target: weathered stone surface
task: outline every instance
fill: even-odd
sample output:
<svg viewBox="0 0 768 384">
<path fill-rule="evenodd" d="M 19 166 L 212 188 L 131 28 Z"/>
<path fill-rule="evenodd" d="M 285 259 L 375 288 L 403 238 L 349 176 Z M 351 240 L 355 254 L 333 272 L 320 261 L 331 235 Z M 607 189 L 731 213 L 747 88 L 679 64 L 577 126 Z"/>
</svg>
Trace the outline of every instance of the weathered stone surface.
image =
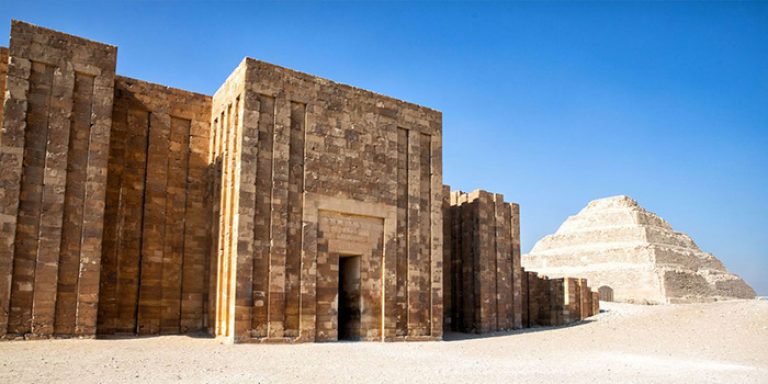
<svg viewBox="0 0 768 384">
<path fill-rule="evenodd" d="M 121 334 L 172 334 L 205 331 L 234 342 L 293 342 L 337 340 L 342 337 L 360 340 L 434 340 L 443 337 L 443 301 L 448 327 L 481 332 L 522 327 L 524 321 L 533 324 L 557 324 L 592 314 L 588 287 L 579 280 L 536 280 L 523 272 L 520 264 L 519 207 L 485 191 L 451 194 L 442 184 L 442 114 L 437 111 L 246 57 L 212 97 L 114 75 L 117 48 L 19 22 L 12 23 L 10 50 L 0 49 L 0 94 L 4 94 L 0 138 L 0 337 L 85 336 Z M 443 235 L 454 240 L 443 245 Z"/>
<path fill-rule="evenodd" d="M 8 48 L 4 47 L 0 47 L 0 124 L 3 120 L 3 103 L 5 95 L 6 87 L 6 81 L 8 66 Z"/>
<path fill-rule="evenodd" d="M 211 205 L 208 197 L 209 173 L 209 133 L 211 97 L 118 76 L 115 81 L 115 92 L 107 190 L 99 311 L 99 333 L 171 334 L 203 331 L 208 304 L 207 299 L 208 288 L 205 278 L 208 267 Z"/>
<path fill-rule="evenodd" d="M 523 319 L 522 323 L 524 327 L 545 326 L 558 326 L 586 319 L 599 313 L 599 296 L 597 292 L 592 292 L 585 279 L 571 278 L 557 278 L 551 279 L 545 276 L 540 276 L 536 273 L 522 270 Z"/>
<path fill-rule="evenodd" d="M 251 59 L 245 59 L 214 96 L 212 118 L 214 162 L 218 176 L 215 190 L 219 223 L 213 250 L 218 261 L 217 290 L 219 317 L 213 332 L 240 341 L 290 341 L 335 340 L 337 336 L 339 257 L 359 255 L 362 309 L 358 338 L 366 340 L 430 339 L 442 337 L 442 225 L 441 116 L 439 112 Z"/>
<path fill-rule="evenodd" d="M 459 191 L 451 192 L 446 185 L 443 198 L 444 242 L 444 323 L 447 330 L 482 333 L 540 325 L 560 325 L 580 320 L 596 314 L 599 309 L 593 302 L 593 295 L 585 280 L 572 278 L 558 279 L 539 278 L 536 273 L 526 272 L 522 269 L 520 259 L 520 236 L 519 205 L 511 203 L 505 203 L 502 195 L 479 190 L 468 193 Z"/>
<path fill-rule="evenodd" d="M 505 203 L 502 195 L 477 190 L 470 193 L 456 191 L 443 196 L 444 236 L 444 289 L 445 293 L 444 322 L 446 327 L 456 331 L 481 333 L 522 327 L 522 311 L 520 274 L 519 223 L 514 217 L 520 213 L 517 204 Z"/>
<path fill-rule="evenodd" d="M 95 335 L 96 326 L 102 231 L 116 54 L 116 48 L 21 22 L 12 22 L 0 147 L 0 283 L 0 335 L 10 334 L 28 337 L 47 337 L 55 334 L 85 336 Z M 69 305 L 57 305 L 58 297 L 68 295 Z M 56 321 L 68 310 L 67 324 Z M 66 266 L 60 264 L 71 259 Z"/>
<path fill-rule="evenodd" d="M 526 268 L 553 277 L 568 275 L 588 278 L 591 283 L 607 293 L 611 289 L 615 301 L 649 303 L 699 302 L 737 298 L 755 298 L 755 292 L 739 277 L 728 272 L 722 263 L 712 255 L 701 251 L 689 236 L 673 230 L 669 224 L 657 215 L 647 211 L 627 196 L 617 196 L 592 201 L 576 215 L 569 217 L 553 235 L 548 235 L 535 244 L 530 254 L 524 257 L 523 263 Z"/>
</svg>

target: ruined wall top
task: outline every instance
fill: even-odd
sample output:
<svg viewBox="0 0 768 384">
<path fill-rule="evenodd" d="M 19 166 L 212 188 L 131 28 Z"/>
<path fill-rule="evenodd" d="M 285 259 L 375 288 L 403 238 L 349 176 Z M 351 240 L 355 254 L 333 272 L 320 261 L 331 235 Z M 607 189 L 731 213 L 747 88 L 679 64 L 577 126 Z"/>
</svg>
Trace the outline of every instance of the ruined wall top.
<svg viewBox="0 0 768 384">
<path fill-rule="evenodd" d="M 9 54 L 15 58 L 22 58 L 56 66 L 66 66 L 70 61 L 74 70 L 81 73 L 95 76 L 102 75 L 107 77 L 114 74 L 117 54 L 117 47 L 27 23 L 22 21 L 12 20 Z"/>
<path fill-rule="evenodd" d="M 298 78 L 304 81 L 315 83 L 322 86 L 327 87 L 337 88 L 345 92 L 349 92 L 363 98 L 370 98 L 379 99 L 383 102 L 394 103 L 399 108 L 417 109 L 423 113 L 429 114 L 435 117 L 439 117 L 443 114 L 438 110 L 392 97 L 344 83 L 342 83 L 296 70 L 277 65 L 249 57 L 243 58 L 243 61 L 250 68 L 270 70 L 281 72 L 289 76 Z"/>
<path fill-rule="evenodd" d="M 481 199 L 498 203 L 504 203 L 509 204 L 514 208 L 519 209 L 519 204 L 515 203 L 505 202 L 503 194 L 494 193 L 479 189 L 476 189 L 471 192 L 466 192 L 459 190 L 450 190 L 450 205 L 460 205 L 473 202 L 479 199 Z"/>
<path fill-rule="evenodd" d="M 104 43 L 42 27 L 18 20 L 12 20 L 11 41 L 20 40 L 17 44 L 11 44 L 11 56 L 22 57 L 52 65 L 58 65 L 61 60 L 72 61 L 76 71 L 91 75 L 98 75 L 102 69 L 91 66 L 77 65 L 81 62 L 90 62 L 97 61 L 116 62 L 117 52 L 117 46 Z M 439 122 L 430 128 L 439 129 L 442 116 L 441 112 L 431 108 L 398 99 L 371 91 L 316 76 L 303 72 L 279 66 L 249 57 L 245 57 L 222 84 L 222 89 L 229 80 L 244 72 L 246 67 L 254 70 L 265 69 L 282 73 L 301 80 L 336 89 L 349 93 L 348 97 L 374 98 L 382 104 L 377 106 L 383 113 L 393 113 L 398 109 L 416 110 L 421 114 L 429 115 L 430 119 Z M 8 53 L 8 49 L 0 46 L 0 55 Z M 110 69 L 114 74 L 114 66 Z M 88 49 L 78 49 L 79 46 Z"/>
</svg>

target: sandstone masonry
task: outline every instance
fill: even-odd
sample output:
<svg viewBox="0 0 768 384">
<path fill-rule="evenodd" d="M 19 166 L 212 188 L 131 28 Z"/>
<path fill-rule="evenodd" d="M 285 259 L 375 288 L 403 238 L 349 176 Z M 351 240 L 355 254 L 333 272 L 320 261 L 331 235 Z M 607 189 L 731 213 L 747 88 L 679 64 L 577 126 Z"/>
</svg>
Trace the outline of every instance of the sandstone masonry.
<svg viewBox="0 0 768 384">
<path fill-rule="evenodd" d="M 60 333 L 70 335 L 93 335 L 96 330 L 104 208 L 117 48 L 14 21 L 12 26 L 4 102 L 3 127 L 0 133 L 0 280 L 0 333 L 25 334 L 44 336 Z"/>
<path fill-rule="evenodd" d="M 521 266 L 520 243 L 520 205 L 505 202 L 502 195 L 479 190 L 468 193 L 452 191 L 446 185 L 443 196 L 444 250 L 444 269 L 443 284 L 445 298 L 444 319 L 445 327 L 454 331 L 483 333 L 535 326 L 554 326 L 576 321 L 595 315 L 599 310 L 599 298 L 589 288 L 585 279 L 564 278 L 550 279 L 523 270 Z"/>
<path fill-rule="evenodd" d="M 295 342 L 339 340 L 438 340 L 447 329 L 482 332 L 576 321 L 596 312 L 596 301 L 583 280 L 547 280 L 523 271 L 520 264 L 519 207 L 487 192 L 453 193 L 442 182 L 442 115 L 438 111 L 248 58 L 244 59 L 212 97 L 115 75 L 117 48 L 14 20 L 9 49 L 0 49 L 0 89 L 3 95 L 0 141 L 0 337 L 16 338 L 207 333 L 234 342 Z"/>
<path fill-rule="evenodd" d="M 441 116 L 439 112 L 258 61 L 246 58 L 213 97 L 213 154 L 220 185 L 216 189 L 220 210 L 216 249 L 219 274 L 216 333 L 233 337 L 237 340 L 337 340 L 340 258 L 359 257 L 360 324 L 350 337 L 364 340 L 429 339 L 442 337 Z"/>
</svg>

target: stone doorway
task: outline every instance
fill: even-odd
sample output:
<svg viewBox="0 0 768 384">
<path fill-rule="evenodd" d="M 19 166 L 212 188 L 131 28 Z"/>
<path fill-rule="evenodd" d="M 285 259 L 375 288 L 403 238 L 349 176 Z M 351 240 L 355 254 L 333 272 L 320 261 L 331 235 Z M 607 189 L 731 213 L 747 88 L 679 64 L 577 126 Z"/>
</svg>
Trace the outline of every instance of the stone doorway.
<svg viewBox="0 0 768 384">
<path fill-rule="evenodd" d="M 360 313 L 359 341 L 383 341 L 385 325 L 385 283 L 395 281 L 394 277 L 385 281 L 385 264 L 394 273 L 394 263 L 396 211 L 393 207 L 384 206 L 309 194 L 305 197 L 304 224 L 304 253 L 308 256 L 305 269 L 309 273 L 315 268 L 314 277 L 311 273 L 301 280 L 310 284 L 301 289 L 307 289 L 309 294 L 302 296 L 302 312 L 313 316 L 306 319 L 314 322 L 314 327 L 307 327 L 307 339 L 320 342 L 339 340 L 339 301 L 340 259 L 351 256 L 359 257 Z M 394 301 L 394 288 L 387 288 L 387 293 Z M 386 249 L 389 257 L 385 256 L 385 244 L 389 245 Z M 312 240 L 312 233 L 316 233 L 316 240 Z M 394 314 L 394 308 L 387 313 Z M 311 227 L 316 223 L 316 231 Z"/>
<path fill-rule="evenodd" d="M 613 302 L 614 300 L 614 293 L 613 289 L 609 286 L 605 285 L 598 287 L 599 296 L 599 300 L 604 301 Z"/>
<path fill-rule="evenodd" d="M 338 298 L 338 340 L 361 340 L 361 289 L 360 272 L 361 256 L 357 255 L 340 255 L 339 259 Z"/>
</svg>

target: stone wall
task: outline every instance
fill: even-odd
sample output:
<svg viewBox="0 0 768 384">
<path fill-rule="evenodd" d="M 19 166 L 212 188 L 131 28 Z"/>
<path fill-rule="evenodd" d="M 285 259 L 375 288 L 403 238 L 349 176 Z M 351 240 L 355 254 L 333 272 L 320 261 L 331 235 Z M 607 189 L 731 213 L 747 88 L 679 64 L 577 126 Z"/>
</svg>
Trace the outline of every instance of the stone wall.
<svg viewBox="0 0 768 384">
<path fill-rule="evenodd" d="M 535 274 L 528 274 L 528 290 L 529 313 L 528 324 L 530 327 L 539 326 L 556 326 L 568 323 L 570 320 L 570 314 L 568 304 L 569 294 L 566 283 L 567 279 L 550 279 L 545 276 L 540 277 Z"/>
<path fill-rule="evenodd" d="M 478 190 L 470 193 L 456 191 L 444 196 L 444 267 L 447 271 L 444 275 L 444 288 L 446 295 L 444 314 L 445 326 L 455 331 L 470 332 L 488 332 L 522 327 L 522 309 L 519 228 L 519 208 L 517 204 L 505 203 L 502 195 Z"/>
<path fill-rule="evenodd" d="M 236 342 L 292 342 L 337 340 L 341 337 L 362 340 L 433 340 L 442 338 L 444 326 L 461 331 L 485 332 L 573 321 L 595 313 L 595 301 L 584 281 L 571 279 L 541 279 L 523 272 L 520 263 L 519 207 L 485 191 L 451 193 L 442 183 L 442 114 L 437 111 L 248 58 L 244 59 L 212 97 L 114 75 L 117 48 L 19 22 L 13 22 L 7 60 L 0 49 L 0 86 L 5 87 L 0 152 L 0 337 L 26 337 L 177 334 L 203 331 Z"/>
<path fill-rule="evenodd" d="M 337 313 L 338 254 L 343 254 L 347 242 L 359 243 L 354 252 L 363 258 L 361 276 L 366 278 L 363 291 L 362 340 L 433 339 L 442 336 L 442 222 L 441 117 L 440 112 L 247 58 L 214 96 L 212 122 L 216 142 L 214 155 L 223 185 L 218 199 L 223 211 L 217 237 L 219 308 L 221 322 L 217 324 L 216 334 L 244 341 L 334 340 L 338 333 L 333 319 Z M 331 222 L 366 229 L 356 238 L 332 237 L 322 226 Z M 372 227 L 370 220 L 384 223 Z"/>
<path fill-rule="evenodd" d="M 3 101 L 5 93 L 6 87 L 6 81 L 8 66 L 8 49 L 5 47 L 0 47 L 0 127 L 3 120 Z"/>
<path fill-rule="evenodd" d="M 208 272 L 211 206 L 209 195 L 209 129 L 211 97 L 118 76 L 115 81 L 115 91 L 109 159 L 104 233 L 103 238 L 98 330 L 100 334 L 123 333 L 152 334 L 172 334 L 199 331 L 203 329 L 208 297 L 206 279 Z"/>
<path fill-rule="evenodd" d="M 82 335 L 126 333 L 153 334 L 194 332 L 202 329 L 238 341 L 296 341 L 335 340 L 337 336 L 339 257 L 360 256 L 359 285 L 360 317 L 348 332 L 366 340 L 432 340 L 442 337 L 442 125 L 440 112 L 250 59 L 244 60 L 213 98 L 114 75 L 116 48 L 14 21 L 7 78 L 9 97 L 4 104 L 0 201 L 3 241 L 0 247 L 0 330 L 23 336 Z"/>
<path fill-rule="evenodd" d="M 551 279 L 545 276 L 539 276 L 536 272 L 522 271 L 523 279 L 522 283 L 523 291 L 523 323 L 524 327 L 545 326 L 559 326 L 583 320 L 599 313 L 599 296 L 597 292 L 592 292 L 585 279 L 571 278 L 559 278 Z"/>
<path fill-rule="evenodd" d="M 7 80 L 7 97 L 4 103 L 3 128 L 0 134 L 0 274 L 0 335 L 25 335 L 29 337 L 60 335 L 93 336 L 96 329 L 102 234 L 116 57 L 115 47 L 14 21 L 11 27 Z"/>
<path fill-rule="evenodd" d="M 444 186 L 442 207 L 443 211 L 444 269 L 443 281 L 444 291 L 444 326 L 447 330 L 482 333 L 536 326 L 556 326 L 578 321 L 598 313 L 598 305 L 585 279 L 539 277 L 536 273 L 524 271 L 520 263 L 520 213 L 518 204 L 506 203 L 502 195 L 479 190 L 468 193 L 457 191 L 451 192 L 449 186 Z"/>
</svg>

